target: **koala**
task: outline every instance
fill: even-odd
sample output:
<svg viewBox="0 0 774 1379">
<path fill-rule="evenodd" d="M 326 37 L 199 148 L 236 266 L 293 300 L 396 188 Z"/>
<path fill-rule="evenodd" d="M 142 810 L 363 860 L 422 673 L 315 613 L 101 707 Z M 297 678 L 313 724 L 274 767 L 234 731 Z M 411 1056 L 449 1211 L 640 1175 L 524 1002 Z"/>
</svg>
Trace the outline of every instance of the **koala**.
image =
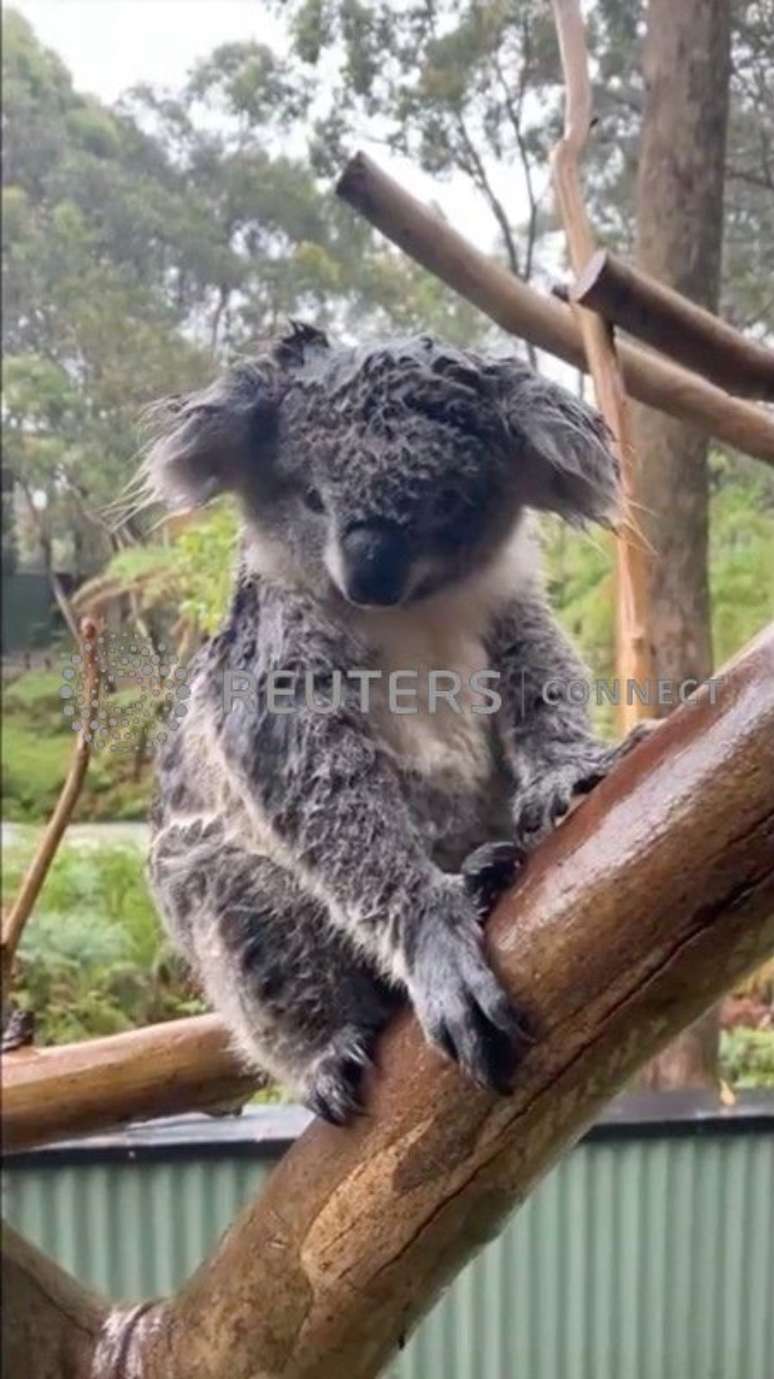
<svg viewBox="0 0 774 1379">
<path fill-rule="evenodd" d="M 609 769 L 620 750 L 594 738 L 584 709 L 565 692 L 584 670 L 552 616 L 543 592 L 530 511 L 554 511 L 573 524 L 612 521 L 619 479 L 604 423 L 588 406 L 517 361 L 450 347 L 423 335 L 360 347 L 333 344 L 318 330 L 297 322 L 254 359 L 238 363 L 205 390 L 159 404 L 143 471 L 151 497 L 190 508 L 226 491 L 236 495 L 245 519 L 233 599 L 224 625 L 190 663 L 188 707 L 159 752 L 150 859 L 151 881 L 163 916 L 248 1063 L 272 1074 L 321 1116 L 338 1124 L 362 1108 L 362 1081 L 380 1031 L 396 1006 L 408 998 L 427 1038 L 482 1087 L 505 1093 L 533 1033 L 487 961 L 481 919 L 522 858 Z M 251 693 L 226 695 L 238 676 Z M 485 713 L 472 684 L 488 688 Z"/>
</svg>

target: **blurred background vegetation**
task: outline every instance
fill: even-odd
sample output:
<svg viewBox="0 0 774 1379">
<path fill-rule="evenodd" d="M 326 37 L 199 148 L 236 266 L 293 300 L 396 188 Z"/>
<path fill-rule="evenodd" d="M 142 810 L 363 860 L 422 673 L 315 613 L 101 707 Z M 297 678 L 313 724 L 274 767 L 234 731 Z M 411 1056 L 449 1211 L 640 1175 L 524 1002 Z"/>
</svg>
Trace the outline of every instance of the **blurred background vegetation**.
<svg viewBox="0 0 774 1379">
<path fill-rule="evenodd" d="M 66 581 L 80 603 L 151 638 L 166 637 L 185 655 L 216 628 L 228 595 L 237 531 L 234 511 L 222 502 L 187 524 L 159 524 L 115 505 L 137 465 L 140 412 L 158 396 L 195 386 L 295 315 L 349 338 L 397 330 L 427 329 L 460 344 L 518 348 L 540 365 L 557 368 L 515 341 L 506 341 L 474 310 L 378 238 L 331 195 L 328 182 L 357 142 L 368 138 L 474 199 L 491 219 L 491 252 L 522 277 L 544 288 L 564 272 L 560 239 L 547 196 L 547 153 L 559 130 L 561 86 L 550 9 L 541 3 L 362 4 L 354 0 L 292 0 L 281 6 L 287 40 L 278 51 L 258 41 L 223 45 L 195 66 L 179 90 L 136 86 L 112 106 L 76 89 L 65 65 L 11 6 L 3 14 L 4 151 L 3 174 L 3 577 L 35 572 Z M 23 944 L 21 1000 L 37 1011 L 41 1038 L 48 1042 L 104 1033 L 199 1008 L 197 995 L 161 939 L 136 848 L 67 846 L 58 857 Z M 761 339 L 771 332 L 774 271 L 773 96 L 774 4 L 735 1 L 722 315 Z M 715 662 L 733 654 L 774 615 L 774 473 L 718 447 L 711 453 L 710 575 Z M 74 738 L 62 717 L 61 666 L 70 647 L 64 632 L 44 644 L 4 649 L 3 818 L 32 825 L 48 817 L 64 778 Z M 600 103 L 588 182 L 592 212 L 608 243 L 626 251 L 632 242 L 632 195 L 642 94 L 640 5 L 598 0 L 589 19 Z M 612 546 L 605 536 L 577 534 L 549 520 L 542 525 L 551 600 L 597 676 L 613 672 Z M 82 821 L 143 820 L 149 803 L 150 754 L 142 740 L 133 753 L 96 753 L 77 815 Z M 730 1080 L 774 1083 L 774 1036 L 759 1014 L 773 1001 L 771 971 L 750 988 L 757 1020 L 723 1035 L 723 1066 Z M 33 835 L 16 829 L 7 848 L 3 900 L 17 886 Z M 504 80 L 503 70 L 521 73 L 517 91 Z"/>
</svg>

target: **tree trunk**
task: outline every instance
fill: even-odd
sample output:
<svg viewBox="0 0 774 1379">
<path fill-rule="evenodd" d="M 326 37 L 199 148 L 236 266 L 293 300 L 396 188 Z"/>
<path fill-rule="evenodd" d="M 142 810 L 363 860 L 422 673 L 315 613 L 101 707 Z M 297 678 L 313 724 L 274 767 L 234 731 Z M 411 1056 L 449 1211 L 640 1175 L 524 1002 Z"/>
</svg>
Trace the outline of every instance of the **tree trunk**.
<svg viewBox="0 0 774 1379">
<path fill-rule="evenodd" d="M 638 268 L 702 306 L 716 311 L 719 297 L 723 219 L 723 186 L 730 75 L 730 0 L 649 0 L 644 55 L 646 89 L 637 190 L 636 260 Z M 644 530 L 657 558 L 650 562 L 649 601 L 655 677 L 676 683 L 707 678 L 712 668 L 708 566 L 708 435 L 671 418 L 639 405 L 635 413 L 636 448 L 640 463 L 636 497 Z M 712 1012 L 646 1069 L 642 1081 L 650 1087 L 717 1085 L 718 1020 Z"/>
</svg>

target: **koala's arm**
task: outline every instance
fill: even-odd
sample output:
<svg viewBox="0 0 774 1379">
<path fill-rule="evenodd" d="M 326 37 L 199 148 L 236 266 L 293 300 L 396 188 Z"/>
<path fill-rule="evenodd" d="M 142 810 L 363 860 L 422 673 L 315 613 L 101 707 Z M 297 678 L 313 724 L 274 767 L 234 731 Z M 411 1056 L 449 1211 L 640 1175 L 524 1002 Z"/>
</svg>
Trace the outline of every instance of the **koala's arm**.
<svg viewBox="0 0 774 1379">
<path fill-rule="evenodd" d="M 427 1036 L 460 1061 L 479 1082 L 498 1086 L 503 1058 L 491 1028 L 512 1046 L 519 1032 L 518 1018 L 484 958 L 478 912 L 460 877 L 447 875 L 432 863 L 407 808 L 393 762 L 374 737 L 355 682 L 345 672 L 362 664 L 357 645 L 344 645 L 344 633 L 318 619 L 314 604 L 283 590 L 264 611 L 257 662 L 231 666 L 254 673 L 259 694 L 256 708 L 236 705 L 218 723 L 222 747 L 232 778 L 253 800 L 266 827 L 306 885 L 327 902 L 332 921 L 343 928 L 388 978 L 405 984 Z M 268 712 L 268 680 L 301 675 L 289 713 Z M 307 706 L 302 679 L 306 670 L 314 674 L 315 705 Z M 336 671 L 341 674 L 341 703 L 335 690 Z"/>
<path fill-rule="evenodd" d="M 498 620 L 492 632 L 490 650 L 492 667 L 499 672 L 499 691 L 503 700 L 499 713 L 500 733 L 513 782 L 513 817 L 517 841 L 530 847 L 543 838 L 569 809 L 573 796 L 587 792 L 605 776 L 622 749 L 600 740 L 593 731 L 582 696 L 587 671 L 555 620 L 541 594 L 536 591 L 516 600 Z"/>
</svg>

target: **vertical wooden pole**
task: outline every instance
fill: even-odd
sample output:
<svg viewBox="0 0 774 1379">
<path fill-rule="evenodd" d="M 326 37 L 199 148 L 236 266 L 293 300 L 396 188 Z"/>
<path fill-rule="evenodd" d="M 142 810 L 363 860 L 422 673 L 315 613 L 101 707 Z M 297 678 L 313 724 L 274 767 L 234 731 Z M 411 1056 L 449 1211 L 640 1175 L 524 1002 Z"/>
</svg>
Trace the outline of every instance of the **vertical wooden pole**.
<svg viewBox="0 0 774 1379">
<path fill-rule="evenodd" d="M 652 716 L 650 704 L 628 690 L 633 681 L 654 696 L 652 651 L 648 633 L 648 553 L 633 515 L 636 486 L 636 459 L 630 413 L 612 330 L 599 315 L 572 303 L 590 366 L 598 404 L 611 431 L 621 474 L 623 509 L 616 550 L 616 668 L 620 697 L 618 716 L 621 732 L 627 732 L 640 718 Z M 591 126 L 592 102 L 583 19 L 578 0 L 552 0 L 566 85 L 564 134 L 551 153 L 554 184 L 567 239 L 570 262 L 577 277 L 584 270 L 597 249 L 582 195 L 578 166 Z"/>
</svg>

